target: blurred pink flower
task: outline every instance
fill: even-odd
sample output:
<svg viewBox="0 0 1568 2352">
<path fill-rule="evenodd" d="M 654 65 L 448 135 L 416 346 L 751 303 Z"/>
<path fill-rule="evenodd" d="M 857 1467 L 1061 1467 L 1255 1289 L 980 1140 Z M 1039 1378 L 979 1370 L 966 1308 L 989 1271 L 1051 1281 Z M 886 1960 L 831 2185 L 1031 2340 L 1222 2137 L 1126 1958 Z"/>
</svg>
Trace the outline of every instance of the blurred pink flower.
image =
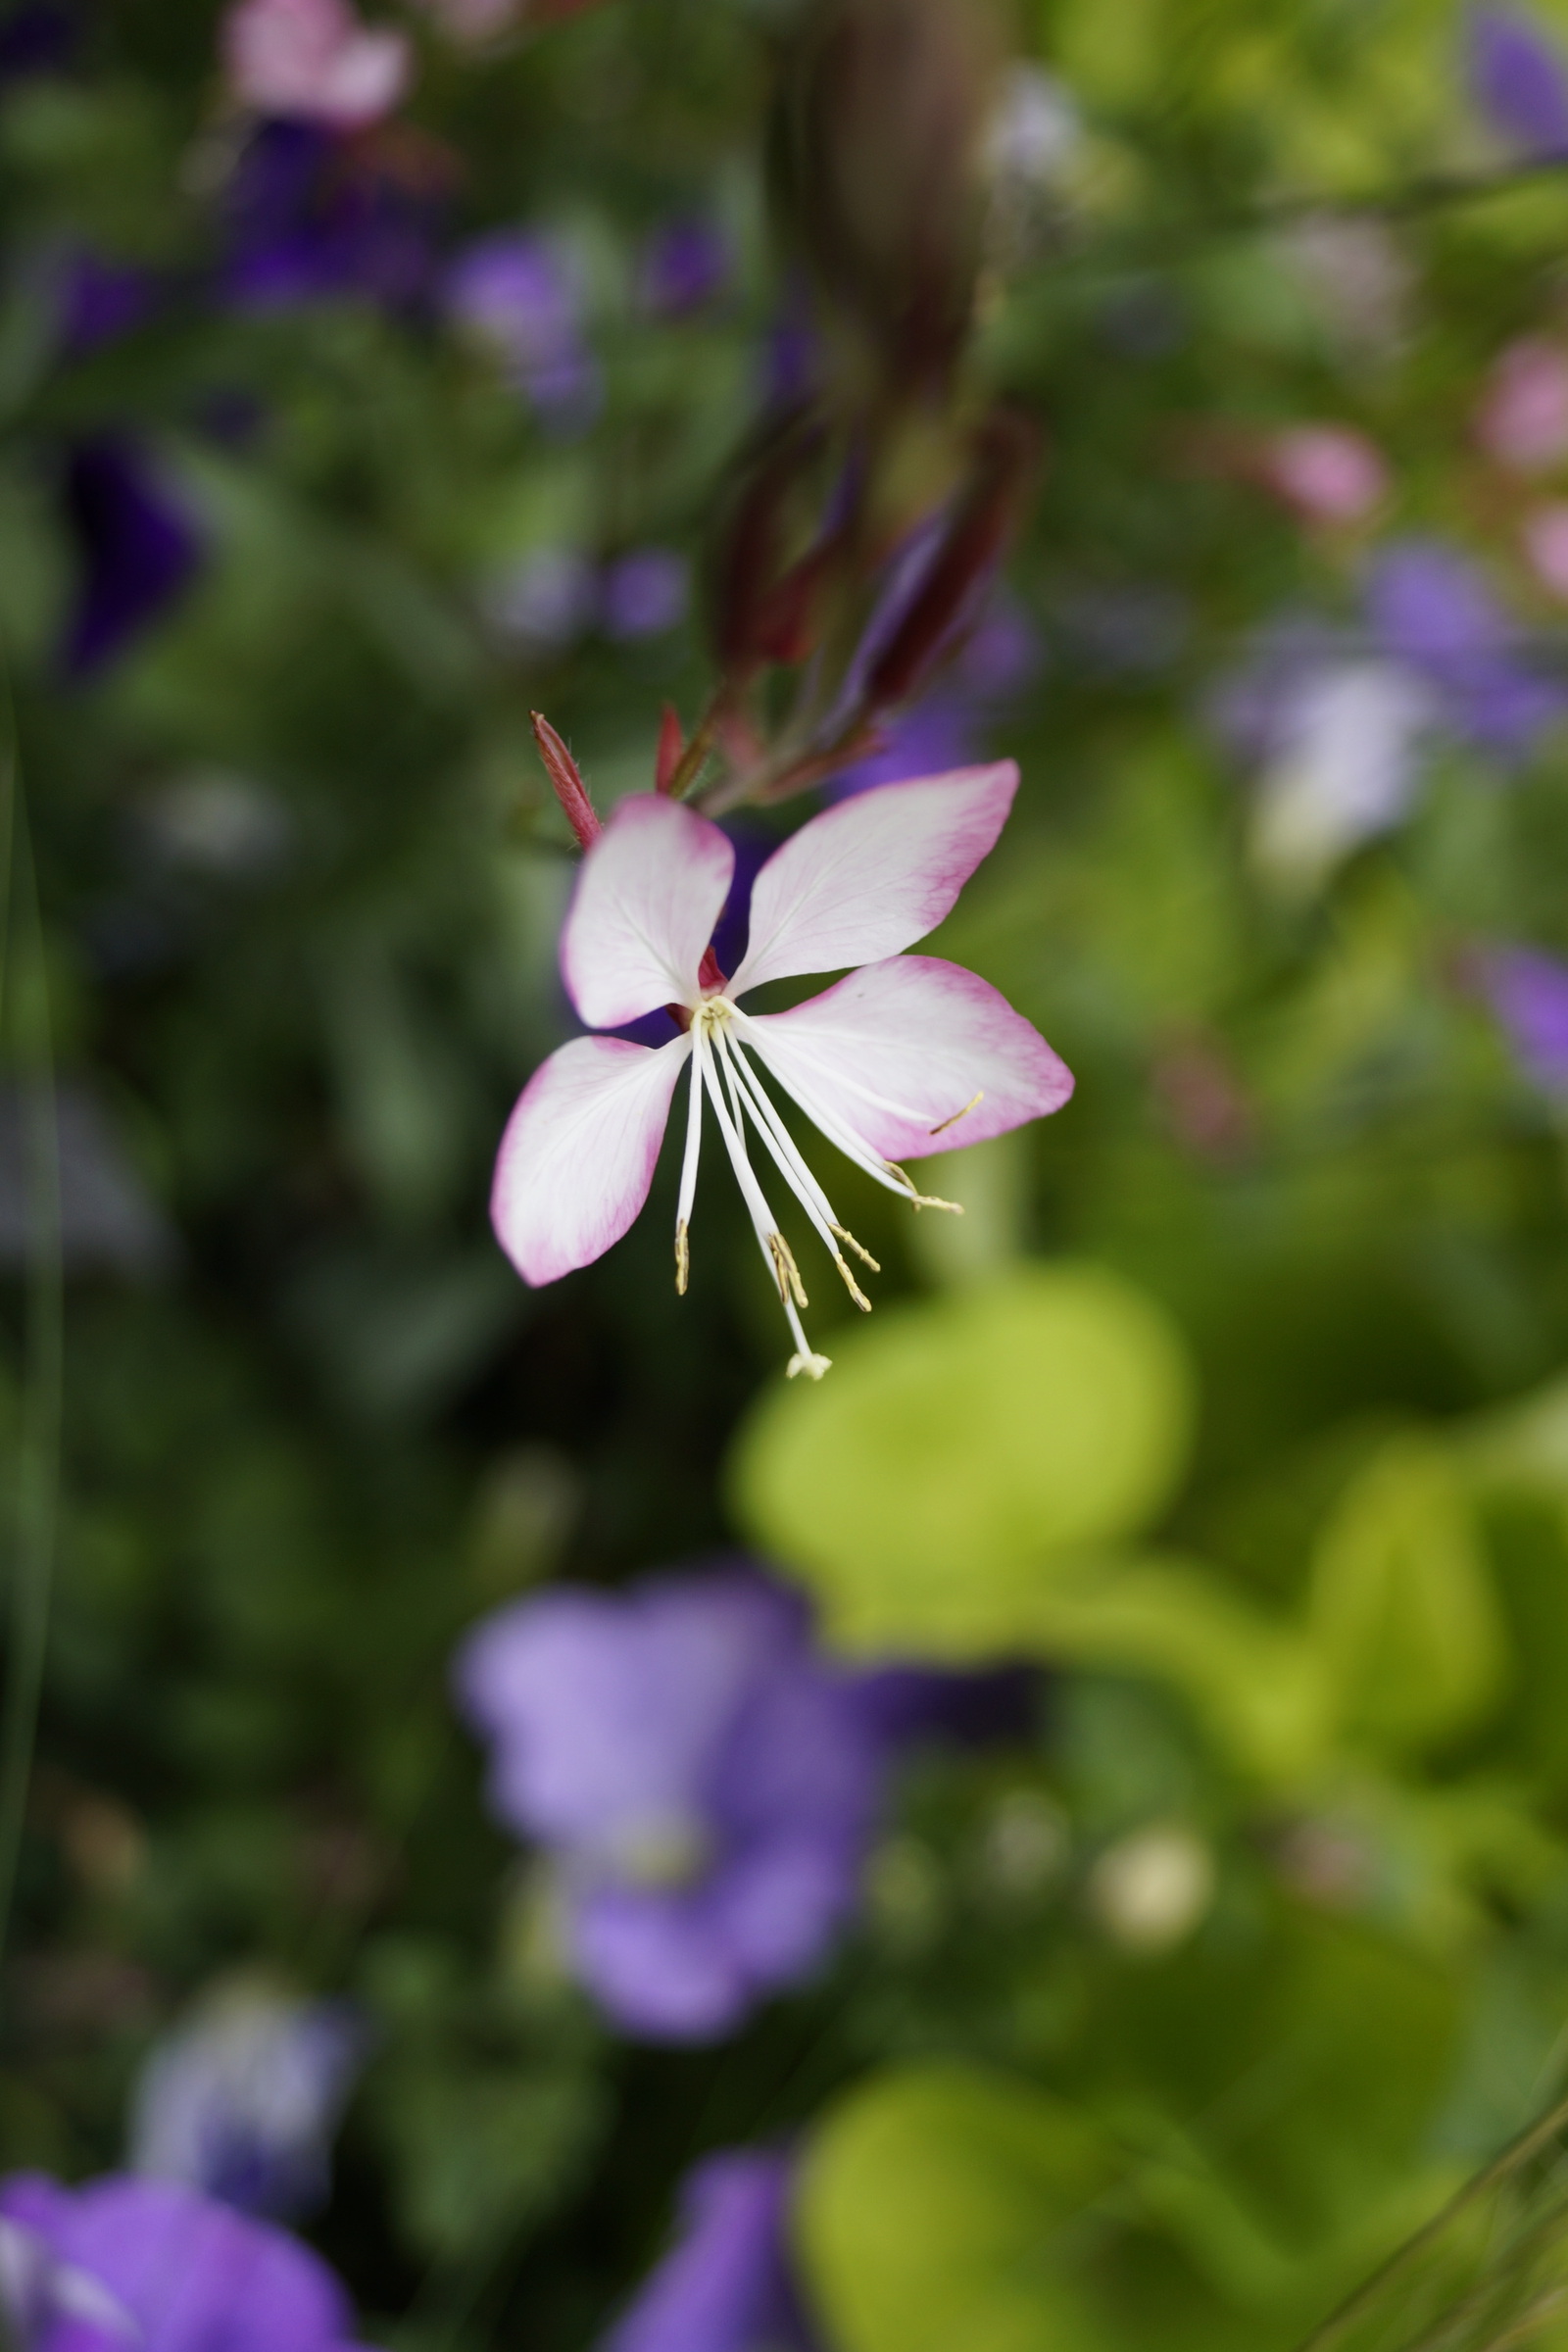
<svg viewBox="0 0 1568 2352">
<path fill-rule="evenodd" d="M 225 19 L 221 35 L 224 67 L 233 95 L 258 114 L 316 122 L 350 131 L 379 121 L 397 105 L 411 83 L 412 55 L 406 35 L 396 30 L 365 26 L 344 0 L 238 0 Z"/>
<path fill-rule="evenodd" d="M 1492 370 L 1475 417 L 1476 437 L 1485 451 L 1498 464 L 1523 474 L 1547 469 L 1568 456 L 1568 354 L 1551 342 L 1534 337 L 1521 340 L 1502 353 Z"/>
<path fill-rule="evenodd" d="M 1311 424 L 1291 428 L 1273 437 L 1264 449 L 1262 466 L 1268 485 L 1307 519 L 1324 522 L 1350 522 L 1362 518 L 1386 497 L 1390 472 L 1382 454 L 1364 434 L 1348 426 Z"/>
<path fill-rule="evenodd" d="M 1525 519 L 1521 533 L 1525 554 L 1536 578 L 1555 598 L 1568 603 L 1568 504 L 1560 501 L 1535 509 Z"/>
</svg>

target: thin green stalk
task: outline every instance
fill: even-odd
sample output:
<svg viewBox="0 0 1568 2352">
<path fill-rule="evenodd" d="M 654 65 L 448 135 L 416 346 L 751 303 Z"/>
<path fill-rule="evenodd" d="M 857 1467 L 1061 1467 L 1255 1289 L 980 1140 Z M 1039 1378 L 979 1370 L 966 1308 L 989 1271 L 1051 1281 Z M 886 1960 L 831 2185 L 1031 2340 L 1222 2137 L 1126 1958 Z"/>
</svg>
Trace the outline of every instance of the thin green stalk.
<svg viewBox="0 0 1568 2352">
<path fill-rule="evenodd" d="M 1521 2172 L 1568 2129 L 1568 2101 L 1561 2101 L 1529 2128 L 1454 2195 L 1445 2207 L 1411 2237 L 1304 2342 L 1299 2352 L 1329 2352 L 1368 2311 L 1382 2292 L 1397 2281 L 1462 2214 L 1488 2193 Z"/>
<path fill-rule="evenodd" d="M 6 693 L 0 746 L 0 1020 L 8 1032 L 18 1081 L 27 1211 L 24 1358 L 7 1632 L 7 1664 L 0 1733 L 0 1961 L 4 1954 L 16 1886 L 42 1688 L 55 1551 L 61 1433 L 64 1319 L 58 1127 L 49 1001 L 37 882 L 21 781 L 14 713 Z"/>
</svg>

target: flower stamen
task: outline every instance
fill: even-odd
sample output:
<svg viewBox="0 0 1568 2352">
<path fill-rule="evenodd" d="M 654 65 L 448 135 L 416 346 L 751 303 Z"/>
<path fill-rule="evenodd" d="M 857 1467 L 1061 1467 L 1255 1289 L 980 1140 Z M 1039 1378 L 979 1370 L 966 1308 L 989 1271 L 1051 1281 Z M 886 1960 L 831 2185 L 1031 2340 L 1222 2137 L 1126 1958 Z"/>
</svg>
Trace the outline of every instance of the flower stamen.
<svg viewBox="0 0 1568 2352">
<path fill-rule="evenodd" d="M 781 1300 L 798 1350 L 786 1369 L 791 1379 L 803 1372 L 818 1381 L 831 1366 L 831 1360 L 811 1350 L 800 1320 L 796 1297 L 806 1303 L 796 1271 L 793 1285 L 785 1278 L 795 1262 L 776 1225 L 747 1156 L 743 1133 L 726 1098 L 727 1061 L 721 1076 L 717 1047 L 733 1008 L 721 1001 L 702 1006 L 693 1025 L 694 1053 L 701 1060 L 703 1078 L 762 1253 L 779 1283 Z M 781 1271 L 779 1250 L 783 1250 L 784 1266 Z"/>
<path fill-rule="evenodd" d="M 924 1196 L 919 1193 L 905 1169 L 893 1162 L 883 1162 L 899 1182 L 911 1205 L 916 1209 L 933 1208 L 962 1216 L 965 1212 L 962 1205 L 938 1197 Z"/>
<path fill-rule="evenodd" d="M 847 1228 L 834 1224 L 830 1230 L 873 1272 L 879 1273 L 883 1270 L 880 1265 Z"/>
<path fill-rule="evenodd" d="M 688 1122 L 677 1206 L 675 1256 L 677 1296 L 685 1296 L 688 1285 L 690 1259 L 688 1234 L 694 1207 L 700 1156 L 702 1120 L 704 1033 L 702 1024 L 695 1024 L 692 1031 L 692 1075 L 689 1099 Z"/>
<path fill-rule="evenodd" d="M 832 1207 L 740 1047 L 726 1035 L 722 1039 L 727 1077 L 735 1084 L 739 1099 L 735 1103 L 738 1118 L 742 1102 L 780 1171 L 793 1190 L 825 1246 L 856 1305 L 863 1312 L 871 1312 L 871 1303 L 858 1287 L 841 1251 L 834 1245 L 834 1237 L 844 1238 L 846 1232 L 836 1221 Z M 876 1270 L 875 1262 L 849 1237 L 858 1253 Z"/>
<path fill-rule="evenodd" d="M 781 1232 L 773 1231 L 766 1237 L 782 1303 L 787 1305 L 792 1296 L 796 1304 L 803 1309 L 808 1307 L 808 1298 L 804 1289 L 797 1262 L 787 1241 Z"/>
<path fill-rule="evenodd" d="M 927 1131 L 934 1138 L 946 1133 L 969 1115 L 984 1101 L 984 1090 L 980 1090 L 961 1109 Z"/>
<path fill-rule="evenodd" d="M 748 1043 L 820 1132 L 872 1180 L 916 1206 L 934 1206 L 962 1214 L 960 1205 L 919 1195 L 905 1170 L 883 1158 L 802 1081 L 798 1067 L 792 1067 L 788 1076 L 773 1068 L 766 1044 L 756 1025 L 737 1007 L 730 1007 L 739 1037 Z M 917 1124 L 921 1114 L 902 1110 L 896 1105 L 883 1105 Z M 881 1099 L 870 1095 L 868 1090 L 858 1089 L 865 1099 L 880 1104 Z"/>
</svg>

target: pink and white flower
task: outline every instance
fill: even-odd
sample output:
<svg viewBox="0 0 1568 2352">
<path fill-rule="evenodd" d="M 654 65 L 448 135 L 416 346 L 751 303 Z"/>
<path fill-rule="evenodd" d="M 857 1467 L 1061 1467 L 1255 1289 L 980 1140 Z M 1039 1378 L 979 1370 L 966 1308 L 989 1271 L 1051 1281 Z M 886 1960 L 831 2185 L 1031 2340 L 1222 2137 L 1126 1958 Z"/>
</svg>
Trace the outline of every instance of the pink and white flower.
<svg viewBox="0 0 1568 2352">
<path fill-rule="evenodd" d="M 412 75 L 412 51 L 406 36 L 398 30 L 365 26 L 345 0 L 238 0 L 225 17 L 222 35 L 223 62 L 230 88 L 240 101 L 260 114 L 322 123 L 340 130 L 357 130 L 385 118 L 406 94 Z"/>
<path fill-rule="evenodd" d="M 808 821 L 764 864 L 753 892 L 749 950 L 732 977 L 719 972 L 709 947 L 733 877 L 734 850 L 718 826 L 658 794 L 623 800 L 587 852 L 561 943 L 562 974 L 580 1016 L 592 1029 L 614 1029 L 667 1005 L 679 1032 L 658 1049 L 601 1036 L 565 1044 L 537 1070 L 513 1112 L 498 1157 L 491 1210 L 499 1240 L 525 1281 L 540 1286 L 595 1260 L 625 1233 L 645 1205 L 676 1086 L 689 1067 L 689 1113 L 674 1233 L 677 1288 L 684 1291 L 706 1103 L 732 1166 L 796 1343 L 788 1373 L 821 1378 L 830 1361 L 809 1348 L 800 1318 L 807 1292 L 749 1152 L 748 1134 L 802 1207 L 858 1306 L 868 1308 L 844 1250 L 876 1267 L 841 1221 L 775 1104 L 768 1082 L 784 1092 L 832 1145 L 874 1182 L 917 1206 L 952 1206 L 921 1196 L 901 1162 L 999 1134 L 1061 1107 L 1073 1077 L 1037 1031 L 983 980 L 949 961 L 903 954 L 944 917 L 1001 832 L 1018 785 L 1012 761 L 878 788 Z M 849 976 L 787 1012 L 750 1013 L 739 1000 L 765 982 L 849 967 Z"/>
</svg>

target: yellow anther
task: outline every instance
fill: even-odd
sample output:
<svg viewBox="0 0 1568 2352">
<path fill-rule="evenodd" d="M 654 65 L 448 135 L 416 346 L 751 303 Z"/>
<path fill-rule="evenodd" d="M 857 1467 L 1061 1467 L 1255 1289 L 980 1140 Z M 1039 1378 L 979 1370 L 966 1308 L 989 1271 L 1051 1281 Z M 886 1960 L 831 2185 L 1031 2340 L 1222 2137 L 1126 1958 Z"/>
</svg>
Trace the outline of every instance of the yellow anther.
<svg viewBox="0 0 1568 2352">
<path fill-rule="evenodd" d="M 983 1090 L 975 1095 L 970 1102 L 959 1110 L 928 1131 L 933 1138 L 944 1134 L 969 1115 L 984 1100 Z"/>
<path fill-rule="evenodd" d="M 683 1296 L 687 1293 L 690 1261 L 689 1257 L 688 1225 L 684 1220 L 677 1225 L 675 1245 L 676 1288 L 678 1296 Z"/>
<path fill-rule="evenodd" d="M 781 1303 L 788 1305 L 792 1298 L 798 1308 L 805 1309 L 808 1304 L 797 1264 L 789 1245 L 781 1233 L 774 1232 L 767 1235 L 766 1239 L 778 1285 Z"/>
<path fill-rule="evenodd" d="M 835 1254 L 834 1262 L 854 1301 L 861 1311 L 871 1312 L 871 1303 L 858 1287 L 847 1262 L 842 1255 Z"/>
<path fill-rule="evenodd" d="M 964 1213 L 962 1205 L 939 1198 L 920 1195 L 906 1170 L 895 1163 L 883 1161 L 883 1165 L 904 1187 L 910 1204 L 916 1208 L 934 1208 L 960 1215 Z"/>
<path fill-rule="evenodd" d="M 880 1265 L 848 1229 L 835 1225 L 829 1228 L 841 1242 L 858 1256 L 862 1263 L 875 1273 L 882 1272 Z"/>
</svg>

